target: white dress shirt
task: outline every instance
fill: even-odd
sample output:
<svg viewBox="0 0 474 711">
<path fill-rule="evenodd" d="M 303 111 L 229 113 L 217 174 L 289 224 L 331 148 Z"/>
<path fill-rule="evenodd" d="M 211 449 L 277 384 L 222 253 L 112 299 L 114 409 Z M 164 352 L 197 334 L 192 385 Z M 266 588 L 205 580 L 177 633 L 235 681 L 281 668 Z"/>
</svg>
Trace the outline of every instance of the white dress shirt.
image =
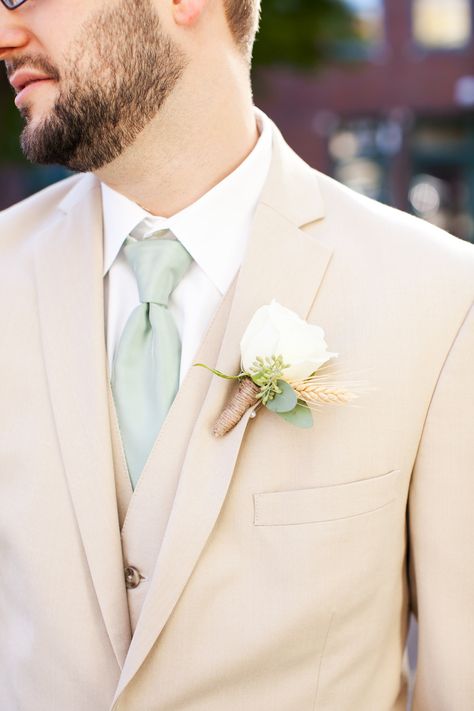
<svg viewBox="0 0 474 711">
<path fill-rule="evenodd" d="M 134 202 L 102 183 L 104 254 L 105 317 L 108 359 L 111 374 L 114 355 L 124 326 L 134 308 L 139 305 L 138 289 L 134 274 L 123 253 L 122 246 L 128 235 L 142 240 L 158 230 L 169 229 L 188 251 L 194 260 L 191 266 L 171 296 L 169 306 L 176 323 L 182 344 L 180 375 L 180 385 L 191 364 L 214 314 L 240 268 L 258 200 L 268 173 L 272 152 L 272 128 L 268 117 L 260 110 L 255 108 L 259 137 L 254 149 L 236 169 L 192 204 L 168 218 L 152 215 Z"/>
</svg>

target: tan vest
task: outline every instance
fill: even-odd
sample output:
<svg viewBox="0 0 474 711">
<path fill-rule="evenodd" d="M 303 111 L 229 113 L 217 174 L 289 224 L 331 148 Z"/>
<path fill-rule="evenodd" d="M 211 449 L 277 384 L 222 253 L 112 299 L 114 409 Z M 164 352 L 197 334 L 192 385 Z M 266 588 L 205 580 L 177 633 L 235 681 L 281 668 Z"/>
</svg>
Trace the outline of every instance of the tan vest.
<svg viewBox="0 0 474 711">
<path fill-rule="evenodd" d="M 111 436 L 117 505 L 121 535 L 124 567 L 134 566 L 144 578 L 137 587 L 127 588 L 127 595 L 132 636 L 135 629 L 149 587 L 149 583 L 165 533 L 178 483 L 179 474 L 189 438 L 206 392 L 195 392 L 192 397 L 187 396 L 187 409 L 193 408 L 193 418 L 187 418 L 189 425 L 187 430 L 183 429 L 181 444 L 172 449 L 165 446 L 166 429 L 164 424 L 153 449 L 162 448 L 161 469 L 151 468 L 147 462 L 134 491 L 131 486 L 111 388 L 109 382 L 108 392 Z M 219 346 L 210 347 L 210 341 L 217 345 L 221 339 L 207 337 L 215 332 L 223 334 L 227 323 L 235 287 L 234 280 L 209 327 L 208 331 L 195 358 L 195 362 L 214 363 L 217 358 Z M 174 407 L 168 417 L 175 419 L 177 413 Z M 185 390 L 186 377 L 179 388 Z"/>
</svg>

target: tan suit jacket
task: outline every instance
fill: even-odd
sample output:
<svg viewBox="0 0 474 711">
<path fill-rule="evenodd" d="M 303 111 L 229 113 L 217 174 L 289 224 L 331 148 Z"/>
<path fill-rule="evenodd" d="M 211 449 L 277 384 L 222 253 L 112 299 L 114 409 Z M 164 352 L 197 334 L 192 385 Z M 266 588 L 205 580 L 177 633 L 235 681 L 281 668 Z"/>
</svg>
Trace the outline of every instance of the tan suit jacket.
<svg viewBox="0 0 474 711">
<path fill-rule="evenodd" d="M 255 310 L 273 298 L 324 328 L 329 349 L 338 353 L 339 377 L 364 379 L 368 390 L 350 405 L 324 407 L 309 430 L 297 429 L 265 409 L 217 441 L 210 429 L 234 386 L 200 368 L 191 368 L 179 391 L 133 496 L 124 482 L 109 395 L 104 333 L 100 189 L 93 175 L 73 176 L 0 215 L 0 394 L 0 710 L 7 711 L 403 711 L 406 700 L 405 638 L 410 607 L 418 614 L 420 634 L 419 663 L 414 705 L 415 711 L 471 711 L 474 707 L 474 247 L 422 221 L 359 195 L 304 163 L 286 144 L 275 126 L 271 171 L 259 203 L 243 266 L 211 325 L 195 359 L 228 373 L 239 372 L 239 339 Z M 134 566 L 144 576 L 137 588 L 125 589 L 124 566 Z"/>
</svg>

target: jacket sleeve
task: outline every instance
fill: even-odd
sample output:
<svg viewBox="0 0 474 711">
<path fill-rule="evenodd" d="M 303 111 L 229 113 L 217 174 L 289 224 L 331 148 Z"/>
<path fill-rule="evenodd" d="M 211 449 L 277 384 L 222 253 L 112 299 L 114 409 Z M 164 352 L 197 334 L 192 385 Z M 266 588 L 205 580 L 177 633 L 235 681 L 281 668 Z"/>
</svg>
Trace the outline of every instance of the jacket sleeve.
<svg viewBox="0 0 474 711">
<path fill-rule="evenodd" d="M 474 305 L 471 305 L 446 358 L 430 403 L 413 471 L 408 507 L 409 565 L 409 585 L 413 611 L 418 621 L 419 645 L 413 711 L 473 711 L 474 707 Z"/>
</svg>

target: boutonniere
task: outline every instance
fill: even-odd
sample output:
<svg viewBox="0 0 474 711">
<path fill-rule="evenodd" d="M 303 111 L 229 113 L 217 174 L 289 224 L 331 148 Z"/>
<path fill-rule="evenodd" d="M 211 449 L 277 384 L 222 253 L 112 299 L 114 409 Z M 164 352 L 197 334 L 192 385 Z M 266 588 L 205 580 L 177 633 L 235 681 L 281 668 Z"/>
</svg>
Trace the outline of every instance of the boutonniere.
<svg viewBox="0 0 474 711">
<path fill-rule="evenodd" d="M 217 437 L 223 436 L 235 426 L 249 408 L 263 406 L 297 427 L 308 428 L 313 424 L 313 411 L 323 404 L 346 404 L 358 396 L 342 385 L 331 383 L 327 374 L 321 373 L 324 365 L 339 354 L 328 351 L 323 329 L 317 325 L 307 323 L 294 312 L 273 300 L 270 304 L 260 307 L 253 316 L 241 340 L 241 372 L 235 375 L 228 375 L 200 363 L 194 365 L 204 367 L 219 377 L 238 381 L 238 387 L 215 423 L 212 433 Z"/>
</svg>

